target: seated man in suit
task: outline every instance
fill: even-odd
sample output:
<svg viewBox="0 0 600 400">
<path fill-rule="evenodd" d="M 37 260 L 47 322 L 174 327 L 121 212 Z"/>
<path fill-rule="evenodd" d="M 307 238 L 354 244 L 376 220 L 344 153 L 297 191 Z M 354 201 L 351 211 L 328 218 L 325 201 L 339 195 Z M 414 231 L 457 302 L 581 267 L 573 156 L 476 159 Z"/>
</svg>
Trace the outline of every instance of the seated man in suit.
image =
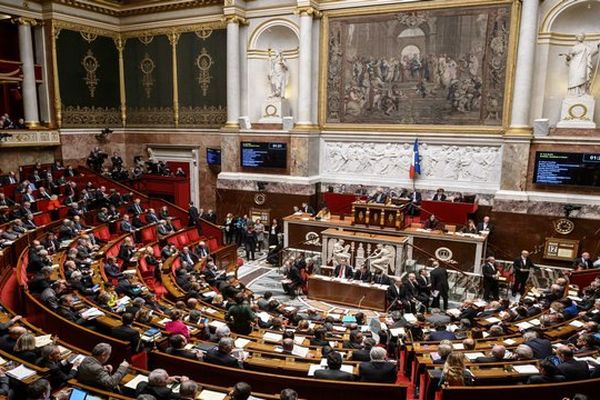
<svg viewBox="0 0 600 400">
<path fill-rule="evenodd" d="M 127 372 L 130 364 L 124 360 L 113 374 L 111 369 L 104 367 L 111 355 L 112 349 L 110 345 L 105 343 L 98 343 L 92 350 L 91 356 L 87 356 L 81 363 L 78 370 L 78 381 L 85 384 L 112 391 L 116 389 L 120 382 Z"/>
<path fill-rule="evenodd" d="M 532 349 L 534 358 L 542 360 L 552 355 L 553 353 L 552 344 L 550 340 L 544 338 L 540 338 L 537 332 L 531 330 L 523 333 L 523 344 L 527 345 Z"/>
<path fill-rule="evenodd" d="M 134 320 L 134 315 L 130 313 L 124 313 L 122 316 L 122 325 L 112 328 L 111 335 L 116 338 L 124 341 L 128 341 L 131 345 L 131 348 L 134 353 L 137 353 L 140 349 L 140 333 L 135 329 L 131 326 Z"/>
<path fill-rule="evenodd" d="M 366 362 L 370 361 L 370 350 L 377 344 L 373 338 L 366 338 L 363 342 L 363 349 L 356 349 L 352 351 L 351 358 L 352 361 L 357 361 Z"/>
<path fill-rule="evenodd" d="M 203 357 L 202 352 L 196 349 L 189 349 L 189 350 L 185 348 L 188 342 L 186 338 L 181 334 L 176 334 L 169 337 L 169 342 L 170 346 L 166 350 L 167 353 L 177 356 L 195 360 L 202 360 Z"/>
<path fill-rule="evenodd" d="M 443 227 L 442 223 L 437 218 L 434 214 L 431 214 L 427 220 L 425 222 L 423 226 L 424 229 L 435 230 L 441 230 Z"/>
<path fill-rule="evenodd" d="M 530 377 L 527 382 L 529 384 L 540 384 L 549 383 L 564 382 L 565 378 L 560 372 L 556 366 L 549 360 L 544 360 L 540 362 L 540 375 L 534 375 Z"/>
<path fill-rule="evenodd" d="M 396 363 L 387 361 L 385 360 L 386 356 L 386 350 L 380 347 L 375 347 L 371 349 L 370 356 L 371 362 L 364 362 L 359 365 L 359 380 L 363 382 L 394 383 L 397 378 Z"/>
<path fill-rule="evenodd" d="M 189 381 L 189 378 L 182 376 L 171 376 L 163 369 L 154 369 L 148 376 L 148 381 L 139 383 L 136 388 L 136 396 L 145 395 L 149 395 L 158 400 L 179 400 L 180 398 L 179 393 L 175 393 L 170 386 L 173 383 Z"/>
<path fill-rule="evenodd" d="M 314 377 L 318 379 L 332 380 L 339 381 L 353 381 L 354 377 L 352 373 L 341 371 L 342 361 L 342 357 L 339 353 L 335 351 L 331 351 L 327 356 L 327 369 L 322 369 L 315 371 Z"/>
<path fill-rule="evenodd" d="M 493 346 L 489 356 L 485 357 L 477 357 L 475 360 L 476 363 L 486 363 L 503 362 L 506 352 L 506 348 L 502 345 L 497 344 Z"/>
<path fill-rule="evenodd" d="M 560 345 L 557 350 L 557 354 L 561 362 L 557 367 L 561 374 L 565 376 L 566 381 L 573 381 L 589 379 L 590 373 L 587 363 L 584 361 L 579 361 L 575 360 L 573 351 L 568 345 Z"/>
<path fill-rule="evenodd" d="M 230 354 L 235 346 L 232 338 L 224 337 L 219 340 L 218 347 L 209 350 L 204 357 L 205 362 L 228 367 L 237 368 L 241 368 L 240 362 Z"/>
<path fill-rule="evenodd" d="M 445 201 L 447 198 L 446 194 L 445 196 L 445 191 L 443 188 L 439 188 L 436 192 L 432 199 L 432 201 Z"/>
<path fill-rule="evenodd" d="M 348 260 L 344 257 L 340 257 L 339 264 L 335 267 L 333 277 L 350 279 L 354 276 L 353 275 L 352 267 L 347 264 Z"/>
<path fill-rule="evenodd" d="M 432 341 L 451 340 L 455 340 L 456 338 L 455 334 L 446 330 L 446 326 L 443 322 L 439 321 L 434 324 L 435 331 L 429 333 L 429 338 L 428 340 Z"/>
<path fill-rule="evenodd" d="M 378 187 L 373 195 L 369 198 L 369 202 L 374 203 L 380 204 L 384 204 L 387 203 L 388 197 L 385 193 L 382 187 Z"/>
<path fill-rule="evenodd" d="M 129 215 L 125 214 L 123 217 L 123 219 L 120 224 L 120 228 L 123 233 L 132 233 L 136 231 L 135 227 L 134 227 L 130 221 L 130 219 Z"/>
<path fill-rule="evenodd" d="M 492 233 L 493 229 L 493 225 L 490 222 L 490 217 L 488 216 L 484 216 L 483 221 L 477 224 L 477 231 L 479 232 L 483 232 Z"/>
<path fill-rule="evenodd" d="M 354 277 L 355 280 L 358 280 L 364 282 L 370 282 L 372 278 L 372 274 L 370 270 L 369 269 L 368 264 L 367 266 L 365 262 L 359 270 L 355 272 Z"/>
</svg>

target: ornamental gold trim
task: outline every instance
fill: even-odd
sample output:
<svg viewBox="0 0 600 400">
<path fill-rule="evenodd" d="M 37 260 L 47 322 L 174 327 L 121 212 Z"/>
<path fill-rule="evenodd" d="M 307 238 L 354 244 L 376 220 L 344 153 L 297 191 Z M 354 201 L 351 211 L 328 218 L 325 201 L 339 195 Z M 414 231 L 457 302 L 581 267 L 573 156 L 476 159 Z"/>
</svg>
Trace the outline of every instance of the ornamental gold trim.
<svg viewBox="0 0 600 400">
<path fill-rule="evenodd" d="M 210 74 L 210 70 L 214 63 L 212 56 L 208 52 L 206 48 L 202 48 L 200 54 L 197 56 L 195 64 L 199 71 L 199 74 L 197 80 L 202 92 L 202 94 L 205 98 L 207 96 L 211 81 L 212 77 Z"/>
<path fill-rule="evenodd" d="M 155 81 L 153 76 L 153 72 L 155 69 L 155 64 L 148 53 L 145 53 L 144 58 L 140 61 L 139 68 L 143 75 L 142 78 L 142 85 L 146 94 L 146 98 L 151 98 L 152 91 Z"/>
<path fill-rule="evenodd" d="M 194 31 L 194 34 L 200 39 L 204 41 L 205 40 L 209 38 L 212 34 L 214 30 L 212 28 L 208 27 L 204 28 L 204 27 L 196 31 Z"/>
<path fill-rule="evenodd" d="M 173 33 L 177 33 L 198 32 L 204 30 L 211 30 L 224 29 L 226 25 L 223 19 L 204 23 L 175 26 L 137 30 L 126 31 L 121 33 L 122 37 L 127 38 L 136 38 L 140 36 L 156 36 L 163 35 L 167 36 Z"/>
<path fill-rule="evenodd" d="M 174 125 L 173 116 L 174 115 L 172 107 L 129 107 L 127 116 L 128 120 L 128 126 L 130 127 L 134 126 L 143 127 L 152 126 L 167 127 L 171 127 Z"/>
<path fill-rule="evenodd" d="M 98 38 L 98 34 L 94 32 L 85 31 L 81 31 L 79 32 L 83 40 L 90 44 Z"/>
<path fill-rule="evenodd" d="M 94 98 L 96 89 L 99 82 L 100 81 L 96 74 L 96 72 L 100 66 L 100 65 L 92 50 L 88 49 L 85 56 L 82 58 L 81 63 L 86 73 L 84 80 L 88 88 L 89 93 L 91 98 Z"/>
<path fill-rule="evenodd" d="M 227 110 L 225 106 L 205 106 L 196 107 L 186 106 L 180 108 L 180 118 L 179 125 L 186 127 L 199 126 L 209 128 L 220 128 L 227 122 Z"/>
<path fill-rule="evenodd" d="M 119 110 L 113 107 L 77 106 L 63 106 L 63 127 L 68 128 L 74 128 L 96 126 L 100 127 L 115 126 L 120 124 L 121 120 Z"/>
</svg>

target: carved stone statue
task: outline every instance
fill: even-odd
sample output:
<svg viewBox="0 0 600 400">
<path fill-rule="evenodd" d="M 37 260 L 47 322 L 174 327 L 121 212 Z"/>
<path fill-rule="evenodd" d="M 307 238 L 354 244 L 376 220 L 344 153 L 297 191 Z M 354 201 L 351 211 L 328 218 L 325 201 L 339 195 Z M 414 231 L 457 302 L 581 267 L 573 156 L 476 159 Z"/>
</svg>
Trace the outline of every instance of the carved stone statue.
<svg viewBox="0 0 600 400">
<path fill-rule="evenodd" d="M 592 61 L 593 57 L 598 53 L 600 47 L 600 43 L 595 46 L 591 46 L 585 43 L 585 34 L 581 33 L 576 36 L 577 43 L 566 53 L 560 55 L 564 56 L 569 67 L 568 84 L 568 94 L 571 96 L 581 96 L 589 94 L 593 77 L 594 69 L 594 65 Z"/>
<path fill-rule="evenodd" d="M 271 93 L 269 98 L 285 98 L 285 90 L 288 80 L 288 67 L 282 51 L 280 50 L 275 51 L 275 56 L 271 58 L 271 53 L 269 50 L 269 55 L 270 71 L 268 75 L 268 81 L 269 79 Z"/>
<path fill-rule="evenodd" d="M 334 244 L 332 252 L 331 259 L 334 265 L 338 265 L 341 258 L 345 258 L 348 261 L 350 261 L 350 245 L 345 245 L 345 241 L 343 239 L 339 239 Z"/>
<path fill-rule="evenodd" d="M 392 256 L 390 251 L 381 244 L 377 244 L 375 251 L 368 257 L 370 264 L 371 270 L 376 269 L 383 271 L 383 273 L 388 273 L 388 268 L 390 264 Z"/>
</svg>

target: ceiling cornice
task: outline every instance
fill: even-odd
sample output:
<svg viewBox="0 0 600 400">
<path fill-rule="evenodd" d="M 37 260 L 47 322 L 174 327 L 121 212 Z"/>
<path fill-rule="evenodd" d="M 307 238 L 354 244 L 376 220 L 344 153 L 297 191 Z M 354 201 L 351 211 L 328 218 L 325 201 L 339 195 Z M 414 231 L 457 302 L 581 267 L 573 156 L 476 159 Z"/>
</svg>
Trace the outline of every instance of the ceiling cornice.
<svg viewBox="0 0 600 400">
<path fill-rule="evenodd" d="M 107 0 L 44 0 L 45 3 L 57 3 L 106 15 L 117 17 L 122 17 L 186 9 L 204 7 L 218 5 L 223 5 L 224 0 L 150 0 L 140 1 L 136 0 L 127 2 L 123 2 Z"/>
</svg>

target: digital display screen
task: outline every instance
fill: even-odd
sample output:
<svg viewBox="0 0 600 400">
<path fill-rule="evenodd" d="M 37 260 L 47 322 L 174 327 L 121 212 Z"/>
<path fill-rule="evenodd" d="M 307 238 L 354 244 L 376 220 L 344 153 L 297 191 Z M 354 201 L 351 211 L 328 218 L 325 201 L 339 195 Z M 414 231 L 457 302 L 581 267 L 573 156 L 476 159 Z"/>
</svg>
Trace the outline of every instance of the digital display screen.
<svg viewBox="0 0 600 400">
<path fill-rule="evenodd" d="M 536 153 L 533 182 L 537 184 L 554 185 L 564 185 L 585 186 L 600 187 L 600 153 L 575 153 L 553 152 L 540 151 Z"/>
<path fill-rule="evenodd" d="M 242 167 L 257 168 L 286 168 L 287 164 L 287 143 L 259 142 L 241 142 L 241 163 Z"/>
<path fill-rule="evenodd" d="M 207 164 L 210 165 L 221 165 L 221 149 L 211 148 L 207 148 Z"/>
</svg>

